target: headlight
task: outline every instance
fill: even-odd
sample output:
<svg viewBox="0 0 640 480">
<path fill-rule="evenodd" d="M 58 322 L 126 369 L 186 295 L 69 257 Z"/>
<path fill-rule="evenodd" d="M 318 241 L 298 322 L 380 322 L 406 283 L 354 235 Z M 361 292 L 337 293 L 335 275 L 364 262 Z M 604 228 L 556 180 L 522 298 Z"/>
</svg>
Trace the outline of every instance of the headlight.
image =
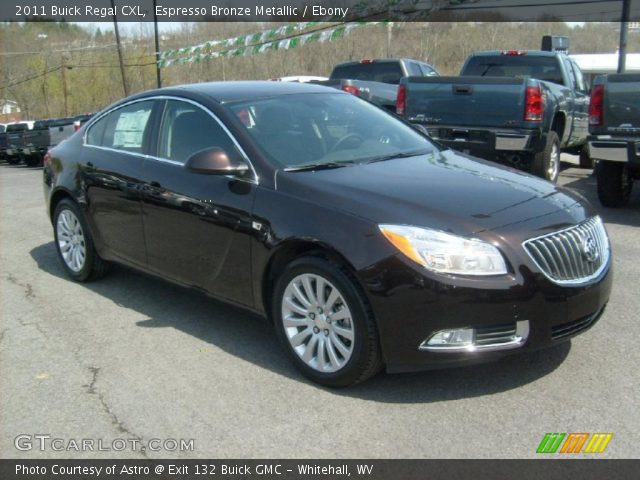
<svg viewBox="0 0 640 480">
<path fill-rule="evenodd" d="M 499 250 L 491 244 L 475 239 L 470 239 L 434 230 L 409 226 L 389 225 L 379 225 L 380 230 L 389 241 L 406 256 L 428 269 L 435 272 L 442 273 L 485 276 L 506 274 L 507 270 L 505 261 Z"/>
</svg>

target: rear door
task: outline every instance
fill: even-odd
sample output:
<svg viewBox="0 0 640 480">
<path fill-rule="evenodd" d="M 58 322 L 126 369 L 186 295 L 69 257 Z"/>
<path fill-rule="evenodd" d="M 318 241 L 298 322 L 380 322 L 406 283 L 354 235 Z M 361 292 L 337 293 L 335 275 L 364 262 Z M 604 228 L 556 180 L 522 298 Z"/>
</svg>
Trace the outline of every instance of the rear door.
<svg viewBox="0 0 640 480">
<path fill-rule="evenodd" d="M 93 224 L 95 234 L 98 238 L 98 244 L 102 246 L 111 254 L 135 264 L 145 266 L 146 262 L 140 189 L 144 162 L 150 146 L 155 138 L 155 123 L 158 109 L 163 103 L 158 100 L 148 99 L 130 103 L 115 109 L 100 118 L 89 126 L 86 135 L 81 164 L 79 170 L 84 183 L 90 215 L 89 219 Z"/>
</svg>

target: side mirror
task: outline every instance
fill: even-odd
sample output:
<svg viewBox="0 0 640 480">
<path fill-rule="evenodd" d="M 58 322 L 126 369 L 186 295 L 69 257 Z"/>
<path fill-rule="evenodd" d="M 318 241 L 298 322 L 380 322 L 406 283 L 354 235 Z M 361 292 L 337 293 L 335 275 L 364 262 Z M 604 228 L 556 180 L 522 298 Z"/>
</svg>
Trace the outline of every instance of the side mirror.
<svg viewBox="0 0 640 480">
<path fill-rule="evenodd" d="M 247 173 L 249 169 L 247 163 L 234 152 L 228 152 L 219 147 L 211 147 L 198 151 L 191 155 L 185 164 L 186 168 L 196 173 L 215 175 L 236 175 L 241 176 Z"/>
</svg>

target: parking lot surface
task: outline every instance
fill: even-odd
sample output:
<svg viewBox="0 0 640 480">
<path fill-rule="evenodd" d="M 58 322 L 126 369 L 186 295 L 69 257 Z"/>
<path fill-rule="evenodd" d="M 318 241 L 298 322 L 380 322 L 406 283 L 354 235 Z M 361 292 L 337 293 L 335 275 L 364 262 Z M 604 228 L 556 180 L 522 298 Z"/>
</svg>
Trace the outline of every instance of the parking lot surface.
<svg viewBox="0 0 640 480">
<path fill-rule="evenodd" d="M 82 285 L 68 280 L 56 256 L 51 227 L 44 208 L 41 169 L 0 164 L 0 456 L 4 458 L 188 458 L 486 458 L 505 457 L 532 458 L 545 432 L 613 432 L 613 437 L 603 457 L 637 458 L 640 423 L 638 400 L 640 353 L 636 343 L 640 337 L 640 189 L 634 192 L 630 205 L 621 210 L 602 209 L 595 197 L 595 180 L 590 171 L 575 168 L 575 159 L 567 157 L 560 183 L 583 193 L 600 209 L 613 244 L 615 277 L 611 301 L 601 320 L 590 331 L 556 348 L 479 366 L 413 374 L 388 375 L 383 373 L 361 385 L 343 390 L 327 390 L 303 379 L 285 357 L 269 324 L 260 318 L 193 292 L 119 266 L 106 279 Z M 64 440 L 41 452 L 38 441 L 14 446 L 17 436 L 41 434 Z M 130 448 L 114 452 L 114 439 L 134 440 L 143 446 L 157 438 L 166 450 Z M 110 452 L 80 448 L 82 440 L 101 440 Z M 181 451 L 165 440 L 193 439 L 192 450 Z"/>
</svg>

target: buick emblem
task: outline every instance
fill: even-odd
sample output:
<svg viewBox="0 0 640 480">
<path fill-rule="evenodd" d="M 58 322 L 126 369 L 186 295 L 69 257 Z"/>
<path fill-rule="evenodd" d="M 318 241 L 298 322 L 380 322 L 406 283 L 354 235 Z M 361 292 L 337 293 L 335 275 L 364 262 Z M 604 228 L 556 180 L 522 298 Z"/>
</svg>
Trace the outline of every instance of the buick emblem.
<svg viewBox="0 0 640 480">
<path fill-rule="evenodd" d="M 599 258 L 599 254 L 596 242 L 594 240 L 592 237 L 586 237 L 583 242 L 582 251 L 584 259 L 591 263 L 595 262 Z"/>
</svg>

